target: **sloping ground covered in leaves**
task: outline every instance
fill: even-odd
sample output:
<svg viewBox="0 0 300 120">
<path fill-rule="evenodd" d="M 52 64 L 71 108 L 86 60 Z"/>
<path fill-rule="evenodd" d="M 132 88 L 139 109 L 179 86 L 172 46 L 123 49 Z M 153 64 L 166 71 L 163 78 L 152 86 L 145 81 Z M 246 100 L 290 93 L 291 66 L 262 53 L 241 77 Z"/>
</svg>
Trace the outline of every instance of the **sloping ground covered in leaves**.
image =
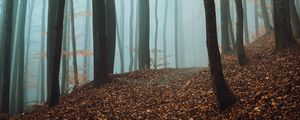
<svg viewBox="0 0 300 120">
<path fill-rule="evenodd" d="M 191 118 L 202 119 L 300 119 L 300 46 L 297 45 L 272 55 L 273 39 L 272 35 L 265 38 L 259 40 L 247 46 L 246 51 L 251 63 L 242 67 L 237 64 L 237 59 L 233 56 L 228 56 L 224 57 L 224 71 L 225 77 L 233 91 L 240 99 L 241 101 L 231 108 L 221 113 L 218 110 L 215 97 L 211 85 L 210 75 L 207 68 L 199 69 L 201 68 L 181 69 L 177 70 L 173 69 L 151 70 L 140 71 L 119 75 L 113 76 L 113 82 L 105 85 L 99 88 L 95 88 L 90 84 L 76 90 L 72 93 L 64 97 L 62 97 L 58 106 L 51 108 L 43 107 L 33 112 L 20 114 L 12 117 L 18 119 L 34 119 L 38 120 L 53 119 L 127 119 L 178 119 L 180 118 L 187 119 Z"/>
</svg>

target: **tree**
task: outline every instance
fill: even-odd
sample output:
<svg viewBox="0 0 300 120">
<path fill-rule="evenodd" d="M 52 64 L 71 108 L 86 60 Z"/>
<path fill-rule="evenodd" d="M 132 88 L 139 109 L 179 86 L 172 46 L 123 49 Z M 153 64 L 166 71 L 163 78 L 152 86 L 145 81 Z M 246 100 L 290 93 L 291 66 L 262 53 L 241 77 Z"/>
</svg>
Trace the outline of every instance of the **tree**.
<svg viewBox="0 0 300 120">
<path fill-rule="evenodd" d="M 117 35 L 119 35 L 118 38 L 118 43 L 120 58 L 121 69 L 121 73 L 124 73 L 125 70 L 124 65 L 124 49 L 125 45 L 124 42 L 125 44 L 124 40 L 125 42 L 124 25 L 125 18 L 124 16 L 125 12 L 124 5 L 124 0 L 121 0 L 121 6 L 120 4 L 121 8 L 120 21 L 116 24 L 118 24 L 118 29 L 117 33 L 118 31 Z"/>
<path fill-rule="evenodd" d="M 230 38 L 231 44 L 234 51 L 236 51 L 236 41 L 235 40 L 233 28 L 232 20 L 231 16 L 232 17 L 231 13 L 229 11 L 228 15 L 228 25 Z M 230 5 L 229 8 L 230 9 Z M 228 10 L 230 11 L 232 10 Z"/>
<path fill-rule="evenodd" d="M 246 19 L 243 19 L 244 24 L 244 28 L 245 36 L 244 35 L 245 39 L 245 41 L 248 45 L 249 43 L 249 38 L 250 40 L 249 36 L 248 21 L 247 6 L 247 2 L 248 1 L 244 0 L 243 3 L 242 7 L 243 6 L 242 8 L 245 8 L 243 10 L 244 14 L 243 12 L 244 17 L 242 17 Z"/>
<path fill-rule="evenodd" d="M 209 61 L 209 66 L 212 79 L 212 81 L 219 105 L 220 110 L 222 111 L 234 104 L 238 101 L 238 98 L 235 96 L 227 85 L 226 81 L 225 81 L 222 69 L 220 53 L 218 48 L 217 33 L 216 19 L 215 6 L 214 0 L 204 0 L 205 9 L 206 23 L 206 28 L 207 46 Z"/>
<path fill-rule="evenodd" d="M 108 48 L 108 71 L 109 73 L 113 73 L 114 71 L 115 52 L 116 42 L 116 13 L 115 4 L 115 0 L 106 0 L 106 6 L 107 24 L 107 30 Z"/>
<path fill-rule="evenodd" d="M 258 2 L 257 1 L 259 0 L 255 0 L 255 27 L 256 37 L 260 36 L 259 35 L 259 29 L 258 31 L 259 27 L 258 14 L 259 14 L 258 11 Z"/>
<path fill-rule="evenodd" d="M 67 40 L 68 42 L 68 37 L 67 37 L 70 32 L 69 33 L 70 29 L 70 24 L 72 23 L 68 22 L 69 18 L 68 16 L 69 12 L 69 8 L 70 2 L 67 2 L 65 5 L 65 9 L 64 14 L 66 17 L 64 19 L 63 35 L 62 48 L 64 53 L 68 52 L 68 48 L 69 46 Z M 61 94 L 65 94 L 67 91 L 67 84 L 66 86 L 68 79 L 69 81 L 69 62 L 66 54 L 62 54 L 62 72 L 61 89 Z"/>
<path fill-rule="evenodd" d="M 240 0 L 235 0 L 236 4 L 237 18 L 236 28 L 237 32 L 236 31 L 237 45 L 237 53 L 238 61 L 240 65 L 245 65 L 249 63 L 249 61 L 246 56 L 245 54 L 243 38 L 243 9 L 242 1 Z"/>
<path fill-rule="evenodd" d="M 91 12 L 92 14 L 91 9 L 91 2 L 90 0 L 86 0 L 86 5 L 87 13 L 88 13 L 90 14 L 86 16 L 85 23 L 85 38 L 84 49 L 87 50 L 91 48 L 91 39 L 92 41 L 91 34 L 92 36 L 91 31 Z M 84 80 L 85 81 L 88 79 L 89 73 L 90 57 L 89 56 L 85 56 L 84 59 L 84 66 L 83 64 L 84 68 L 83 73 L 85 75 Z M 108 3 L 107 4 L 111 3 L 111 2 L 115 0 L 110 0 L 106 2 Z M 107 8 L 108 10 L 109 8 L 109 4 Z M 112 71 L 114 70 L 110 70 L 108 71 Z M 108 36 L 109 38 L 109 35 Z"/>
<path fill-rule="evenodd" d="M 267 10 L 266 1 L 264 0 L 260 0 L 261 4 L 261 9 L 264 23 L 266 31 L 269 32 L 273 30 L 273 27 L 271 25 L 268 12 Z"/>
<path fill-rule="evenodd" d="M 106 24 L 106 16 L 105 1 L 103 0 L 93 0 L 93 25 L 94 49 L 94 82 L 97 87 L 108 82 L 109 82 L 108 75 L 109 75 L 107 67 L 108 67 L 107 62 L 108 58 L 107 53 L 107 47 Z"/>
<path fill-rule="evenodd" d="M 158 50 L 157 46 L 158 36 L 158 0 L 155 0 L 155 24 L 156 22 L 155 26 L 156 24 L 155 29 L 155 48 L 154 63 L 154 68 L 157 69 L 157 63 L 158 65 L 157 60 L 157 54 Z"/>
<path fill-rule="evenodd" d="M 164 53 L 163 51 L 164 63 L 164 68 L 168 67 L 167 66 L 167 35 L 166 37 L 167 33 L 166 35 L 167 31 L 167 25 L 168 11 L 168 3 L 169 5 L 168 0 L 164 0 L 166 1 L 165 4 L 165 13 L 164 20 L 164 24 L 163 31 L 164 29 L 163 34 L 163 45 Z"/>
<path fill-rule="evenodd" d="M 134 34 L 133 30 L 134 26 L 134 20 L 133 22 L 134 16 L 133 17 L 134 13 L 134 1 L 132 0 L 130 2 L 131 7 L 130 8 L 130 24 L 129 22 L 130 26 L 130 30 L 129 43 L 129 50 L 130 58 L 129 71 L 132 71 L 133 69 L 133 64 L 134 60 L 133 53 L 134 53 L 133 48 L 133 38 Z"/>
<path fill-rule="evenodd" d="M 221 2 L 221 30 L 222 46 L 222 54 L 224 54 L 224 55 L 232 53 L 232 51 L 230 47 L 228 27 L 228 22 L 229 6 L 229 0 L 223 0 L 219 1 Z"/>
<path fill-rule="evenodd" d="M 47 79 L 49 87 L 48 90 L 48 103 L 51 108 L 59 103 L 59 96 L 60 92 L 59 83 L 59 73 L 61 54 L 62 48 L 62 44 L 63 24 L 64 14 L 65 0 L 50 0 L 52 1 L 48 1 L 49 6 L 48 11 L 48 31 L 47 52 Z"/>
<path fill-rule="evenodd" d="M 140 0 L 139 3 L 139 69 L 149 69 L 150 67 L 150 54 L 149 43 L 150 25 L 149 4 L 149 0 Z"/>
<path fill-rule="evenodd" d="M 70 4 L 71 24 L 72 30 L 71 28 L 72 32 L 72 42 L 73 58 L 73 62 L 74 76 L 75 88 L 78 87 L 79 82 L 78 81 L 78 77 L 77 62 L 77 55 L 76 57 L 77 52 L 76 52 L 77 50 L 76 45 L 75 30 L 74 14 L 74 7 L 73 0 L 69 0 Z"/>
<path fill-rule="evenodd" d="M 290 1 L 274 0 L 273 7 L 274 5 L 274 22 L 275 40 L 275 52 L 276 52 L 284 48 L 296 43 L 295 39 L 292 33 L 291 23 L 290 19 L 289 2 Z"/>
<path fill-rule="evenodd" d="M 41 47 L 40 51 L 41 53 L 45 53 L 45 49 L 46 33 L 45 35 L 46 31 L 46 27 L 45 29 L 46 21 L 46 4 L 47 4 L 46 0 L 43 0 L 42 13 L 42 19 L 41 34 L 42 32 L 41 37 Z M 40 84 L 41 92 L 41 101 L 44 102 L 45 100 L 45 67 L 46 61 L 44 57 L 41 57 L 40 68 L 41 66 L 41 77 L 40 81 L 41 80 Z"/>
<path fill-rule="evenodd" d="M 290 0 L 292 1 L 288 1 L 290 2 L 290 6 L 289 6 L 291 21 L 292 31 L 295 38 L 299 38 L 300 36 L 300 22 L 299 17 L 297 13 L 297 11 L 295 6 L 295 2 L 294 0 Z"/>
<path fill-rule="evenodd" d="M 139 0 L 136 0 L 136 11 L 135 9 L 136 13 L 135 12 L 136 16 L 136 22 L 135 37 L 135 48 L 134 52 L 135 50 L 134 65 L 134 70 L 138 70 L 138 66 L 139 56 L 138 58 L 139 50 L 138 51 L 139 43 Z"/>
<path fill-rule="evenodd" d="M 25 26 L 27 10 L 27 0 L 24 0 L 20 1 L 20 16 L 19 21 L 20 19 L 19 28 L 19 40 L 18 38 L 19 44 L 18 42 L 19 50 L 19 56 L 20 54 L 18 61 L 19 66 L 18 73 L 18 87 L 17 85 L 18 90 L 17 94 L 18 98 L 18 104 L 17 102 L 18 108 L 18 112 L 22 112 L 24 108 L 23 103 L 24 105 L 24 85 L 23 87 L 25 77 L 24 76 L 24 61 L 25 39 Z M 29 25 L 28 27 L 30 27 Z"/>
<path fill-rule="evenodd" d="M 2 64 L 0 69 L 1 75 L 0 81 L 2 86 L 1 85 L 2 90 L 1 95 L 1 113 L 5 113 L 8 114 L 9 112 L 9 96 L 8 98 L 10 91 L 10 82 L 11 64 L 12 56 L 11 52 L 12 53 L 13 29 L 13 11 L 14 5 L 12 0 L 3 0 L 4 9 L 3 10 L 3 19 L 2 23 L 3 27 L 2 28 L 2 32 L 0 38 L 3 45 L 2 48 L 2 53 L 0 58 L 2 59 L 0 64 Z"/>
<path fill-rule="evenodd" d="M 175 16 L 175 19 L 174 17 L 175 21 L 175 26 L 174 24 L 175 28 L 175 62 L 176 70 L 179 66 L 179 62 L 178 58 L 179 60 L 178 49 L 178 5 L 177 7 L 178 3 L 178 0 L 175 0 L 175 14 L 174 12 Z"/>
</svg>

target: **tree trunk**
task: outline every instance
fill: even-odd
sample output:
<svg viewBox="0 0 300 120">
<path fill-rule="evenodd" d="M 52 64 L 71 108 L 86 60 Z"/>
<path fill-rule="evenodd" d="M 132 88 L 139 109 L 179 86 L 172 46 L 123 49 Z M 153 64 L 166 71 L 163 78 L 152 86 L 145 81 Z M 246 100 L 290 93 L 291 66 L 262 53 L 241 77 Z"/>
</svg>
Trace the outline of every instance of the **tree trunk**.
<svg viewBox="0 0 300 120">
<path fill-rule="evenodd" d="M 291 23 L 290 19 L 289 2 L 289 1 L 278 0 L 274 0 L 274 19 L 275 37 L 275 52 L 276 52 L 291 45 L 296 43 L 295 39 L 292 33 Z"/>
<path fill-rule="evenodd" d="M 9 112 L 9 96 L 8 98 L 10 91 L 10 79 L 11 67 L 12 53 L 13 29 L 13 11 L 14 5 L 12 0 L 4 0 L 3 3 L 4 7 L 3 12 L 4 15 L 2 23 L 3 26 L 1 27 L 2 31 L 2 33 L 0 37 L 1 41 L 3 44 L 2 54 L 0 55 L 3 60 L 2 61 L 2 65 L 0 69 L 1 75 L 0 81 L 2 82 L 1 86 L 2 90 L 1 97 L 1 113 L 5 113 L 8 114 Z"/>
<path fill-rule="evenodd" d="M 118 39 L 119 45 L 120 62 L 121 64 L 121 73 L 124 73 L 125 71 L 124 56 L 125 43 L 124 45 L 125 41 L 124 43 L 125 40 L 124 27 L 125 16 L 124 18 L 125 11 L 124 4 L 124 0 L 119 1 L 121 2 L 120 8 L 121 10 L 120 16 L 121 16 L 120 18 L 118 30 L 120 36 L 118 37 L 121 39 Z"/>
<path fill-rule="evenodd" d="M 227 54 L 231 54 L 232 52 L 232 51 L 230 47 L 229 37 L 228 26 L 228 22 L 229 6 L 229 0 L 221 0 L 221 32 L 222 36 L 221 34 L 222 42 L 222 54 L 226 55 Z"/>
<path fill-rule="evenodd" d="M 65 0 L 53 0 L 51 1 L 47 1 L 49 2 L 48 15 L 48 28 L 47 55 L 47 79 L 49 87 L 48 90 L 48 103 L 51 108 L 59 103 L 59 96 L 60 92 L 59 83 L 59 75 L 60 63 L 62 47 L 62 42 L 63 26 L 64 10 L 65 4 Z"/>
<path fill-rule="evenodd" d="M 46 33 L 45 35 L 46 31 L 46 27 L 45 29 L 46 21 L 46 4 L 47 4 L 46 0 L 43 0 L 42 13 L 42 22 L 41 33 L 42 31 L 41 38 L 41 48 L 40 52 L 43 53 L 45 53 L 45 49 Z M 46 62 L 45 57 L 41 57 L 41 81 L 40 85 L 41 91 L 41 101 L 43 102 L 47 101 L 44 99 L 46 99 L 45 94 L 45 66 Z"/>
<path fill-rule="evenodd" d="M 96 86 L 99 87 L 99 86 L 108 82 L 109 82 L 108 75 L 109 75 L 107 67 L 108 67 L 107 62 L 108 59 L 106 58 L 108 57 L 107 53 L 107 49 L 106 26 L 106 13 L 105 4 L 104 0 L 93 0 L 93 18 L 94 46 L 94 81 Z"/>
<path fill-rule="evenodd" d="M 249 36 L 248 21 L 247 6 L 247 1 L 245 0 L 243 1 L 243 5 L 241 6 L 245 6 L 241 8 L 245 8 L 243 10 L 244 14 L 243 12 L 244 16 L 245 17 L 242 17 L 246 19 L 243 19 L 244 25 L 245 39 L 246 44 L 249 44 L 250 43 L 249 40 L 250 39 Z"/>
<path fill-rule="evenodd" d="M 259 27 L 258 14 L 259 14 L 258 9 L 258 2 L 257 1 L 259 0 L 255 0 L 255 28 L 256 38 L 258 38 L 259 34 Z"/>
<path fill-rule="evenodd" d="M 168 3 L 169 5 L 168 0 L 166 0 L 165 7 L 165 11 L 164 22 L 164 26 L 163 30 L 164 28 L 163 35 L 163 39 L 164 37 L 163 41 L 163 45 L 164 53 L 163 51 L 164 64 L 164 68 L 167 68 L 167 63 L 168 65 L 167 60 L 167 35 L 166 37 L 167 33 L 166 35 L 167 31 L 167 23 L 168 19 L 167 21 L 168 15 Z"/>
<path fill-rule="evenodd" d="M 18 87 L 17 85 L 18 90 L 17 94 L 18 98 L 18 109 L 17 109 L 20 114 L 24 109 L 24 85 L 23 87 L 24 81 L 24 57 L 25 51 L 24 53 L 25 47 L 25 28 L 27 5 L 27 0 L 22 0 L 20 3 L 20 15 L 19 22 L 20 20 L 19 27 L 19 49 L 19 55 L 20 55 L 18 60 L 19 64 L 18 75 Z M 28 26 L 29 28 L 32 26 Z"/>
<path fill-rule="evenodd" d="M 130 34 L 129 38 L 130 36 L 129 41 L 129 52 L 130 58 L 129 71 L 132 71 L 133 69 L 133 64 L 134 60 L 133 53 L 134 53 L 133 48 L 133 41 L 134 31 L 133 33 L 134 25 L 134 20 L 133 22 L 134 16 L 134 1 L 132 0 L 130 2 L 131 7 L 130 5 L 130 24 L 129 22 L 130 26 Z"/>
<path fill-rule="evenodd" d="M 108 72 L 112 74 L 114 73 L 114 68 L 115 56 L 116 38 L 116 13 L 115 4 L 115 0 L 106 0 L 106 6 L 107 24 L 107 36 L 108 42 L 107 40 L 108 46 L 107 44 L 108 48 Z"/>
<path fill-rule="evenodd" d="M 245 53 L 244 49 L 243 36 L 243 8 L 242 1 L 240 0 L 235 0 L 236 4 L 237 18 L 237 23 L 236 28 L 237 26 L 236 30 L 237 30 L 236 36 L 237 40 L 237 53 L 238 61 L 240 65 L 245 65 L 249 63 L 249 61 L 246 56 Z"/>
<path fill-rule="evenodd" d="M 139 43 L 139 69 L 150 69 L 150 54 L 149 43 L 150 25 L 149 5 L 149 0 L 140 0 L 139 3 L 139 35 L 140 40 Z"/>
<path fill-rule="evenodd" d="M 235 96 L 227 85 L 226 81 L 225 81 L 222 69 L 221 59 L 218 47 L 216 21 L 215 5 L 214 0 L 204 0 L 205 9 L 206 21 L 206 26 L 207 34 L 206 32 L 207 40 L 207 47 L 209 59 L 209 66 L 211 74 L 212 80 L 212 81 L 219 105 L 220 110 L 222 111 L 236 103 L 239 99 Z"/>
<path fill-rule="evenodd" d="M 61 89 L 61 94 L 65 94 L 66 92 L 66 87 L 65 83 L 66 84 L 68 80 L 68 77 L 67 77 L 69 74 L 67 68 L 68 70 L 69 65 L 67 61 L 68 59 L 65 53 L 67 53 L 68 52 L 67 47 L 67 42 L 68 38 L 67 38 L 69 31 L 69 25 L 70 23 L 68 22 L 69 6 L 70 2 L 68 0 L 65 5 L 65 9 L 64 14 L 66 17 L 64 19 L 63 35 L 62 46 L 63 51 L 62 58 L 62 72 Z"/>
<path fill-rule="evenodd" d="M 175 16 L 175 19 L 174 17 L 175 21 L 175 66 L 177 70 L 179 67 L 179 62 L 178 58 L 179 60 L 178 49 L 178 9 L 177 4 L 178 6 L 178 0 L 175 0 L 175 14 L 174 12 Z"/>
<path fill-rule="evenodd" d="M 273 26 L 272 28 L 270 21 L 269 16 L 266 5 L 266 1 L 264 0 L 260 0 L 261 4 L 261 9 L 264 23 L 265 27 L 267 33 L 273 30 Z"/>
<path fill-rule="evenodd" d="M 91 47 L 91 39 L 92 41 L 91 34 L 91 13 L 92 15 L 91 8 L 91 2 L 90 0 L 86 0 L 86 9 L 88 13 L 87 17 L 86 15 L 85 24 L 85 38 L 84 49 L 87 51 L 89 51 Z M 90 56 L 84 56 L 84 63 L 83 67 L 84 66 L 83 72 L 84 78 L 83 76 L 83 81 L 87 81 L 87 80 L 89 77 L 89 72 L 90 74 L 89 70 L 90 66 L 89 67 L 90 60 Z M 110 0 L 106 2 L 108 3 L 107 4 L 111 2 L 112 1 L 114 0 Z"/>
<path fill-rule="evenodd" d="M 290 1 L 290 6 L 289 6 L 291 21 L 292 31 L 295 38 L 299 38 L 300 36 L 300 22 L 299 17 L 297 13 L 295 5 L 295 1 L 293 0 Z"/>
<path fill-rule="evenodd" d="M 138 57 L 139 53 L 139 48 L 138 50 L 139 46 L 139 0 L 136 0 L 136 23 L 135 38 L 136 36 L 135 41 L 135 52 L 134 65 L 134 69 L 137 70 L 138 70 L 138 66 L 139 56 Z"/>
<path fill-rule="evenodd" d="M 79 82 L 78 81 L 78 77 L 77 62 L 77 53 L 76 40 L 75 25 L 74 18 L 75 20 L 74 15 L 74 7 L 73 0 L 70 0 L 70 5 L 71 11 L 70 9 L 71 15 L 71 21 L 72 25 L 71 23 L 72 31 L 72 47 L 73 53 L 72 51 L 73 55 L 73 62 L 74 76 L 74 80 L 75 84 L 74 88 L 78 87 Z"/>
<path fill-rule="evenodd" d="M 157 59 L 158 55 L 158 50 L 157 46 L 158 38 L 158 0 L 155 0 L 155 24 L 156 22 L 155 31 L 155 44 L 154 59 L 154 68 L 157 69 L 158 65 L 157 67 L 158 62 L 157 64 L 158 57 Z"/>
<path fill-rule="evenodd" d="M 231 43 L 233 50 L 234 51 L 236 51 L 236 43 L 234 35 L 233 27 L 232 20 L 231 16 L 232 16 L 230 12 L 228 14 L 228 24 L 229 32 Z M 230 9 L 230 7 L 228 8 Z M 232 10 L 228 10 L 230 11 Z"/>
</svg>

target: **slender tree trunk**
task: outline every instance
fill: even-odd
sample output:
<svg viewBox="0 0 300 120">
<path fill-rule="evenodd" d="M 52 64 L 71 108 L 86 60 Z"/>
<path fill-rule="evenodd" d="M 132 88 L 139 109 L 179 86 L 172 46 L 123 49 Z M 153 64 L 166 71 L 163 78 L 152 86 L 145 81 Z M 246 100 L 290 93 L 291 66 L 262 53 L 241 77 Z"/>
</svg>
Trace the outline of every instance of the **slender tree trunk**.
<svg viewBox="0 0 300 120">
<path fill-rule="evenodd" d="M 94 46 L 94 82 L 97 87 L 108 82 L 109 82 L 108 75 L 109 75 L 107 67 L 108 67 L 107 63 L 108 57 L 107 53 L 107 49 L 106 24 L 107 26 L 106 20 L 106 16 L 105 1 L 103 0 L 93 0 L 93 18 Z"/>
<path fill-rule="evenodd" d="M 48 103 L 51 108 L 59 103 L 59 96 L 60 92 L 59 83 L 59 72 L 61 55 L 62 47 L 62 42 L 63 26 L 64 10 L 65 4 L 65 0 L 51 0 L 53 1 L 48 1 L 49 6 L 48 11 L 48 37 L 47 46 L 47 73 L 48 71 L 47 78 L 49 87 L 48 92 Z"/>
<path fill-rule="evenodd" d="M 155 48 L 154 55 L 155 53 L 154 58 L 154 68 L 157 69 L 158 65 L 157 67 L 158 62 L 157 64 L 158 58 L 158 50 L 157 46 L 158 38 L 158 0 L 155 0 L 155 24 L 156 22 L 155 31 Z"/>
<path fill-rule="evenodd" d="M 120 57 L 121 67 L 121 73 L 124 73 L 125 71 L 124 57 L 125 41 L 124 27 L 125 17 L 124 18 L 125 11 L 124 4 L 124 0 L 121 0 L 121 15 L 119 25 L 119 34 L 121 35 L 119 40 L 119 45 L 120 43 L 119 48 Z"/>
<path fill-rule="evenodd" d="M 290 0 L 290 6 L 289 6 L 291 21 L 292 31 L 295 38 L 299 38 L 300 36 L 300 22 L 299 17 L 297 13 L 295 5 L 295 1 L 294 0 Z"/>
<path fill-rule="evenodd" d="M 163 27 L 164 31 L 163 34 L 164 40 L 163 41 L 163 45 L 164 53 L 163 51 L 164 63 L 164 68 L 167 68 L 167 63 L 168 65 L 167 60 L 167 35 L 166 37 L 167 33 L 167 25 L 168 11 L 168 3 L 169 5 L 168 0 L 166 0 L 165 5 L 165 9 L 164 24 L 164 29 Z"/>
<path fill-rule="evenodd" d="M 45 29 L 46 23 L 46 4 L 47 4 L 46 0 L 43 0 L 42 13 L 42 20 L 41 33 L 42 31 L 41 38 L 41 53 L 45 53 L 45 49 L 46 33 L 45 35 L 46 31 L 46 27 Z M 41 90 L 41 101 L 43 102 L 47 101 L 44 99 L 46 99 L 45 94 L 45 66 L 46 62 L 45 57 L 41 57 L 41 77 L 40 81 L 41 80 L 40 84 Z"/>
<path fill-rule="evenodd" d="M 273 30 L 273 27 L 271 25 L 268 13 L 266 5 L 266 1 L 264 0 L 260 0 L 261 4 L 261 9 L 264 23 L 266 31 L 269 32 Z"/>
<path fill-rule="evenodd" d="M 107 24 L 107 30 L 108 48 L 108 72 L 112 74 L 114 73 L 114 67 L 115 57 L 116 33 L 116 13 L 115 4 L 115 0 L 106 0 L 106 6 Z"/>
<path fill-rule="evenodd" d="M 138 50 L 139 44 L 139 10 L 138 12 L 139 8 L 139 0 L 136 0 L 136 23 L 135 38 L 136 36 L 135 41 L 135 52 L 134 65 L 134 69 L 137 70 L 138 70 L 138 65 L 139 55 L 138 57 L 139 53 L 139 48 Z"/>
<path fill-rule="evenodd" d="M 130 58 L 129 71 L 132 71 L 133 69 L 133 64 L 134 60 L 133 53 L 134 53 L 133 48 L 133 39 L 134 33 L 133 31 L 134 27 L 134 23 L 133 18 L 134 20 L 133 16 L 134 12 L 134 1 L 132 0 L 130 2 L 131 6 L 130 7 L 130 30 L 129 43 L 130 41 L 129 46 L 129 52 Z"/>
<path fill-rule="evenodd" d="M 292 33 L 291 23 L 290 19 L 289 2 L 289 1 L 278 0 L 274 0 L 274 19 L 275 37 L 275 52 L 276 52 L 289 46 L 296 43 L 295 39 Z"/>
<path fill-rule="evenodd" d="M 232 16 L 230 12 L 228 14 L 228 25 L 230 38 L 232 47 L 235 52 L 236 50 L 236 44 L 234 34 L 232 21 L 231 16 Z M 229 11 L 231 11 L 230 9 Z"/>
<path fill-rule="evenodd" d="M 140 37 L 139 46 L 139 69 L 150 69 L 150 54 L 149 43 L 150 25 L 149 4 L 149 0 L 140 0 L 139 3 L 139 23 L 139 39 Z"/>
<path fill-rule="evenodd" d="M 73 55 L 73 62 L 74 76 L 75 88 L 78 87 L 79 84 L 78 77 L 77 61 L 77 54 L 76 50 L 77 51 L 75 33 L 76 35 L 75 31 L 74 12 L 74 5 L 73 0 L 70 0 L 70 5 L 71 11 L 70 9 L 71 14 L 72 32 L 72 46 L 73 50 L 72 48 L 73 52 L 72 51 Z"/>
<path fill-rule="evenodd" d="M 243 12 L 243 8 L 242 1 L 240 0 L 235 0 L 236 4 L 237 18 L 237 23 L 236 28 L 237 26 L 236 30 L 237 30 L 236 36 L 237 40 L 237 53 L 238 61 L 240 65 L 245 65 L 249 63 L 249 61 L 246 56 L 245 53 L 244 49 L 243 32 L 243 21 L 244 17 Z M 245 8 L 244 9 L 245 11 Z"/>
<path fill-rule="evenodd" d="M 65 83 L 66 84 L 68 80 L 68 77 L 67 77 L 69 74 L 67 68 L 68 70 L 69 64 L 67 64 L 67 56 L 68 55 L 64 54 L 68 52 L 67 47 L 67 40 L 68 40 L 67 38 L 69 31 L 68 32 L 69 26 L 69 21 L 68 23 L 69 16 L 68 18 L 69 11 L 69 7 L 70 3 L 68 0 L 65 5 L 64 15 L 65 15 L 64 21 L 63 34 L 62 47 L 63 51 L 62 58 L 62 72 L 61 89 L 61 94 L 65 94 L 66 92 L 66 87 Z"/>
<path fill-rule="evenodd" d="M 92 14 L 91 9 L 91 2 L 90 0 L 86 0 L 86 7 L 88 14 L 89 14 L 91 15 L 87 15 L 85 21 L 85 39 L 84 48 L 86 51 L 90 49 L 91 47 L 91 39 L 92 41 L 91 34 L 91 18 Z M 84 68 L 83 72 L 84 76 L 83 81 L 86 81 L 89 77 L 89 66 L 90 68 L 89 64 L 90 58 L 89 56 L 84 56 Z M 107 4 L 111 2 L 111 1 L 115 1 L 114 0 L 110 0 L 106 2 L 108 3 Z M 112 69 L 111 71 L 113 71 Z"/>
<path fill-rule="evenodd" d="M 120 72 L 123 73 L 124 73 L 124 61 L 123 63 L 124 59 L 124 54 L 122 53 L 123 49 L 122 46 L 123 48 L 122 43 L 122 39 L 121 41 L 122 37 L 121 39 L 121 32 L 120 34 L 121 31 L 119 27 L 121 27 L 118 25 L 120 25 L 118 21 L 116 24 L 116 26 L 117 32 L 116 30 L 117 33 L 118 45 L 120 57 L 120 65 L 121 63 L 120 68 L 121 69 Z"/>
<path fill-rule="evenodd" d="M 177 70 L 179 67 L 179 62 L 178 58 L 179 60 L 178 49 L 178 9 L 177 4 L 178 6 L 178 0 L 175 0 L 175 14 L 174 12 L 175 16 L 175 19 L 174 17 L 175 21 L 175 66 Z"/>
<path fill-rule="evenodd" d="M 256 38 L 258 38 L 259 34 L 259 27 L 258 14 L 259 14 L 258 9 L 258 2 L 257 1 L 259 0 L 255 0 L 255 28 Z"/>
<path fill-rule="evenodd" d="M 14 5 L 12 0 L 4 0 L 3 3 L 4 7 L 3 11 L 4 17 L 2 27 L 2 34 L 0 37 L 1 40 L 3 44 L 2 54 L 0 55 L 3 60 L 2 61 L 2 65 L 0 69 L 1 75 L 0 81 L 2 82 L 1 91 L 2 89 L 1 98 L 1 113 L 5 113 L 8 114 L 9 112 L 9 96 L 8 98 L 10 91 L 10 79 L 12 54 L 10 53 L 12 53 L 13 29 L 13 22 L 12 24 L 13 18 L 13 11 Z"/>
<path fill-rule="evenodd" d="M 18 87 L 17 85 L 18 91 L 17 93 L 18 97 L 18 111 L 19 113 L 23 111 L 24 109 L 24 86 L 23 88 L 24 80 L 24 61 L 25 39 L 25 27 L 27 6 L 27 0 L 22 0 L 20 5 L 20 12 L 21 10 L 19 21 L 20 19 L 19 30 L 19 47 L 20 57 L 18 63 L 19 61 L 19 67 L 18 74 L 19 72 Z M 30 26 L 29 26 L 27 27 L 32 27 Z"/>
<path fill-rule="evenodd" d="M 243 2 L 243 7 L 244 9 L 243 10 L 244 14 L 243 12 L 244 17 L 242 17 L 246 19 L 243 19 L 244 25 L 244 32 L 245 34 L 244 35 L 246 44 L 249 44 L 250 43 L 249 40 L 250 39 L 249 36 L 248 21 L 247 6 L 247 1 L 245 0 Z"/>
<path fill-rule="evenodd" d="M 214 0 L 204 0 L 205 10 L 206 19 L 207 41 L 207 47 L 209 59 L 209 66 L 211 74 L 212 80 L 212 81 L 219 105 L 220 110 L 222 111 L 236 103 L 239 99 L 235 96 L 227 85 L 226 81 L 225 81 L 222 69 L 221 59 L 220 54 L 218 47 L 216 21 L 215 5 Z"/>
<path fill-rule="evenodd" d="M 225 54 L 230 54 L 232 53 L 232 49 L 230 47 L 229 37 L 228 26 L 228 22 L 229 6 L 229 0 L 221 0 L 221 32 L 222 36 L 221 34 L 222 42 L 222 54 L 227 55 Z"/>
</svg>

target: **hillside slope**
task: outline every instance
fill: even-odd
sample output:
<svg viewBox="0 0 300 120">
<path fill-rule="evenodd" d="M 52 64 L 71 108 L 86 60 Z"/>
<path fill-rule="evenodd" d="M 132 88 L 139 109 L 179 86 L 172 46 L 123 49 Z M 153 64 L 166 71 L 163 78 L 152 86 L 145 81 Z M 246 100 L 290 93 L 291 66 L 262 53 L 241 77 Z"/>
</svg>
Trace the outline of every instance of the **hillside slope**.
<svg viewBox="0 0 300 120">
<path fill-rule="evenodd" d="M 93 88 L 91 84 L 81 88 L 66 96 L 62 97 L 58 106 L 49 109 L 45 106 L 35 111 L 21 114 L 12 117 L 18 119 L 35 119 L 39 120 L 44 119 L 83 119 L 87 118 L 94 119 L 144 119 L 148 118 L 157 119 L 177 119 L 182 118 L 186 119 L 190 118 L 203 119 L 277 119 L 300 119 L 300 46 L 296 45 L 273 55 L 272 52 L 274 39 L 271 35 L 266 37 L 258 40 L 253 43 L 246 46 L 247 55 L 251 62 L 250 64 L 242 67 L 237 64 L 237 59 L 233 56 L 226 56 L 223 60 L 225 77 L 234 93 L 239 97 L 241 101 L 231 108 L 221 114 L 218 110 L 215 97 L 211 85 L 210 75 L 207 68 L 175 69 L 150 70 L 140 71 L 119 75 L 114 75 L 112 83 L 104 85 L 100 88 Z"/>
</svg>

